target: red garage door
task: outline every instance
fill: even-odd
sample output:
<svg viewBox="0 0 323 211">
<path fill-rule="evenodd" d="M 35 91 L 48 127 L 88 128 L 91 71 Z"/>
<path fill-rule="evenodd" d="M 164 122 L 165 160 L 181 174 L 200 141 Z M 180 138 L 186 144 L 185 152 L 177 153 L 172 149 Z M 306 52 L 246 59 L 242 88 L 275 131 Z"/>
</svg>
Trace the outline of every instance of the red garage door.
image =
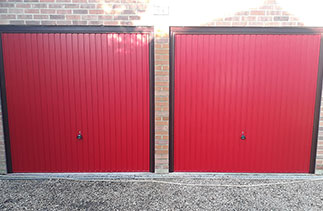
<svg viewBox="0 0 323 211">
<path fill-rule="evenodd" d="M 310 164 L 314 113 L 318 71 L 319 53 L 321 34 L 215 34 L 183 34 L 174 34 L 174 136 L 174 171 L 241 172 L 310 172 Z"/>
<path fill-rule="evenodd" d="M 150 139 L 149 114 L 149 33 L 103 33 L 99 34 L 43 33 L 3 33 L 2 37 L 10 136 L 12 167 L 12 172 L 114 172 L 149 171 L 149 143 Z"/>
</svg>

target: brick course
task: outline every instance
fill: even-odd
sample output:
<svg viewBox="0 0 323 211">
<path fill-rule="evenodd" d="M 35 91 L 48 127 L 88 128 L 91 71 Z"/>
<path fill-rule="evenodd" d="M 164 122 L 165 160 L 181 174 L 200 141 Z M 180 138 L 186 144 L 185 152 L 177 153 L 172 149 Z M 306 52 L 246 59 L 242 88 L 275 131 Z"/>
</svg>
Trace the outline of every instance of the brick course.
<svg viewBox="0 0 323 211">
<path fill-rule="evenodd" d="M 132 25 L 153 25 L 155 29 L 155 118 L 155 168 L 157 173 L 168 173 L 168 144 L 169 138 L 168 134 L 169 106 L 169 38 L 168 26 L 177 25 L 172 23 L 172 20 L 167 19 L 168 15 L 155 14 L 153 10 L 153 5 L 164 0 L 155 0 L 153 3 L 148 0 L 0 0 L 0 24 L 25 25 Z M 206 26 L 299 26 L 305 25 L 296 18 L 282 9 L 274 0 L 266 0 L 263 5 L 258 8 L 252 8 L 246 11 L 241 11 L 237 12 L 231 17 L 216 18 L 201 22 L 197 25 Z M 323 127 L 320 127 L 318 146 L 318 150 L 317 169 L 323 169 Z M 6 172 L 2 129 L 1 128 L 0 141 L 0 173 Z M 323 126 L 323 115 L 320 120 Z"/>
</svg>

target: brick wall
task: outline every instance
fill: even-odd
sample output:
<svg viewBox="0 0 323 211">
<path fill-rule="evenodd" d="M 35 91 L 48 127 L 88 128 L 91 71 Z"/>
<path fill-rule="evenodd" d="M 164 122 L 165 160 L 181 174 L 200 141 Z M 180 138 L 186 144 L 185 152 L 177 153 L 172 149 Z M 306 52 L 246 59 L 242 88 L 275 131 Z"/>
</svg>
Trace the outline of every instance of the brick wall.
<svg viewBox="0 0 323 211">
<path fill-rule="evenodd" d="M 23 25 L 142 25 L 151 25 L 155 27 L 155 130 L 155 165 L 157 173 L 168 173 L 168 150 L 169 88 L 169 52 L 168 27 L 175 25 L 230 26 L 298 26 L 304 25 L 299 19 L 290 14 L 286 11 L 274 0 L 265 0 L 262 6 L 252 7 L 244 11 L 228 12 L 232 15 L 227 15 L 223 17 L 209 16 L 207 20 L 199 21 L 199 15 L 204 16 L 204 12 L 202 9 L 198 14 L 193 5 L 191 10 L 186 7 L 191 1 L 185 1 L 185 7 L 181 7 L 177 11 L 172 10 L 175 3 L 179 3 L 179 0 L 167 1 L 169 0 L 57 0 L 0 0 L 0 24 Z M 323 169 L 323 117 L 321 117 L 318 152 L 317 169 Z M 0 140 L 0 172 L 5 172 L 4 157 L 3 133 L 1 131 Z M 189 17 L 194 17 L 194 24 L 190 21 Z M 221 4 L 212 6 L 221 9 Z M 207 8 L 210 5 L 203 5 Z"/>
</svg>

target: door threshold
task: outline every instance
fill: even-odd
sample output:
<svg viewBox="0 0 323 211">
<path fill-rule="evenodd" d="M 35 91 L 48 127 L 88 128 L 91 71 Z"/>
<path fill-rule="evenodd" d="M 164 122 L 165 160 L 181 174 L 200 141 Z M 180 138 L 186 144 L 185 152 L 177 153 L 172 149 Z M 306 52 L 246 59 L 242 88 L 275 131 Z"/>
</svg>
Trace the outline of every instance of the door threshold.
<svg viewBox="0 0 323 211">
<path fill-rule="evenodd" d="M 279 180 L 286 179 L 286 180 L 293 179 L 303 180 L 309 179 L 323 177 L 323 175 L 316 174 L 302 173 L 215 173 L 193 172 L 175 172 L 167 174 L 157 174 L 149 172 L 119 172 L 117 173 L 10 173 L 6 175 L 0 175 L 0 179 L 9 180 L 34 180 L 41 179 L 39 180 L 54 179 L 70 179 L 89 180 L 93 180 L 116 179 L 114 180 L 123 179 L 173 179 L 171 178 L 178 179 L 242 179 L 253 179 L 251 180 L 259 179 L 264 180 L 281 179 Z"/>
</svg>

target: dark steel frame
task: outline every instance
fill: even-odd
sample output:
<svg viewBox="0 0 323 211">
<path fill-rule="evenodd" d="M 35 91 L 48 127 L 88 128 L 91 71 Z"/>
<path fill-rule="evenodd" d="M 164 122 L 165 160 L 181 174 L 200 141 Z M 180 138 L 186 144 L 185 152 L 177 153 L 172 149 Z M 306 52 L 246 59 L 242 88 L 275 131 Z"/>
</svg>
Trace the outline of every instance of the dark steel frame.
<svg viewBox="0 0 323 211">
<path fill-rule="evenodd" d="M 310 168 L 309 173 L 315 173 L 315 169 L 317 146 L 317 142 L 319 125 L 319 121 L 321 98 L 322 87 L 323 67 L 323 28 L 315 27 L 246 27 L 170 27 L 169 30 L 170 47 L 169 51 L 170 57 L 169 56 L 170 62 L 170 89 L 169 96 L 170 94 L 169 103 L 169 171 L 172 172 L 174 171 L 174 96 L 175 60 L 174 56 L 175 54 L 175 35 L 178 34 L 320 34 L 321 36 L 320 49 L 320 53 L 318 71 L 314 116 L 312 136 L 311 154 L 310 161 Z"/>
<path fill-rule="evenodd" d="M 8 173 L 12 173 L 12 164 L 10 142 L 9 126 L 8 122 L 7 101 L 6 92 L 5 77 L 3 57 L 2 43 L 1 34 L 4 33 L 145 33 L 149 35 L 150 42 L 149 45 L 149 105 L 150 109 L 149 113 L 150 117 L 149 123 L 150 127 L 150 158 L 149 162 L 150 162 L 149 168 L 150 172 L 154 172 L 155 164 L 155 140 L 154 142 L 155 135 L 154 112 L 155 108 L 154 97 L 154 28 L 151 26 L 83 26 L 24 26 L 2 25 L 0 28 L 0 72 L 1 100 L 3 121 L 5 144 L 7 171 Z"/>
</svg>

